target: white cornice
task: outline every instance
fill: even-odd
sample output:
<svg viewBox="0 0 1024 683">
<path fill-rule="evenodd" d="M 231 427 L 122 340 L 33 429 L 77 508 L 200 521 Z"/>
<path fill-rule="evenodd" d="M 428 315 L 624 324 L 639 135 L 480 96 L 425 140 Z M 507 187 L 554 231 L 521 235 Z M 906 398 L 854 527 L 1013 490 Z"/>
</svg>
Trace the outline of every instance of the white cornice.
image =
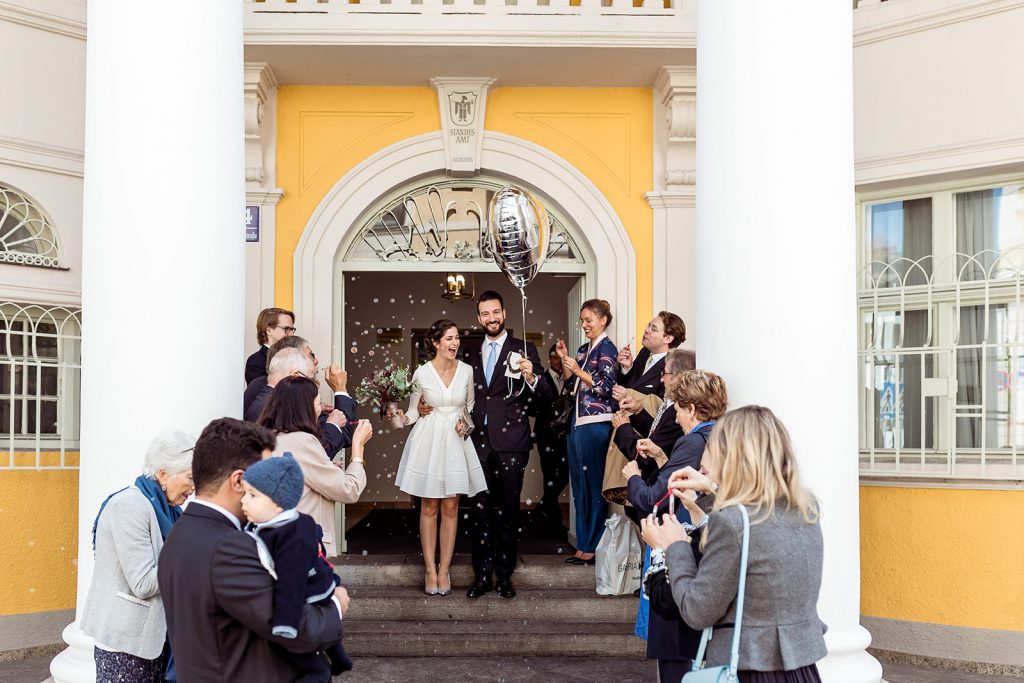
<svg viewBox="0 0 1024 683">
<path fill-rule="evenodd" d="M 678 208 L 695 208 L 696 200 L 696 185 L 683 186 L 687 189 L 649 192 L 644 194 L 644 198 L 652 209 Z"/>
<path fill-rule="evenodd" d="M 0 264 L 0 300 L 20 302 L 44 305 L 82 307 L 82 298 L 80 289 L 70 290 L 41 286 L 37 283 L 29 285 L 20 285 L 2 281 L 11 276 L 18 278 L 18 271 L 13 269 L 24 268 L 24 266 L 5 264 Z"/>
<path fill-rule="evenodd" d="M 270 92 L 278 88 L 278 82 L 270 65 L 264 62 L 247 62 L 244 66 L 244 86 L 246 91 L 253 90 L 262 101 L 266 101 Z"/>
<path fill-rule="evenodd" d="M 854 47 L 860 46 L 1004 12 L 1010 11 L 1024 7 L 1024 0 L 901 0 L 897 2 L 890 2 L 861 7 L 854 11 Z"/>
<path fill-rule="evenodd" d="M 59 2 L 52 0 L 44 2 L 35 0 L 34 5 L 44 5 L 54 12 L 49 12 L 39 9 L 30 9 L 15 3 L 4 0 L 0 0 L 0 20 L 6 21 L 46 31 L 81 40 L 86 40 L 85 3 Z M 55 13 L 62 9 L 67 10 L 69 14 L 76 14 L 81 18 L 72 18 Z"/>
<path fill-rule="evenodd" d="M 963 489 L 972 490 L 1024 490 L 1024 481 L 1011 479 L 1007 480 L 928 477 L 907 476 L 903 477 L 861 473 L 860 478 L 860 486 L 907 488 Z"/>
<path fill-rule="evenodd" d="M 0 136 L 0 162 L 31 169 L 52 172 L 81 178 L 84 174 L 84 154 L 79 150 L 43 144 L 34 141 Z"/>
<path fill-rule="evenodd" d="M 276 206 L 283 196 L 284 190 L 279 189 L 268 189 L 246 190 L 246 203 L 249 205 L 269 205 Z"/>
<path fill-rule="evenodd" d="M 696 66 L 664 66 L 659 72 L 654 84 L 654 88 L 661 98 L 662 103 L 667 105 L 674 95 L 696 96 Z"/>
<path fill-rule="evenodd" d="M 927 175 L 960 171 L 975 168 L 982 168 L 1024 162 L 1024 135 L 955 144 L 878 156 L 858 158 L 855 163 L 856 184 L 875 183 Z"/>
</svg>

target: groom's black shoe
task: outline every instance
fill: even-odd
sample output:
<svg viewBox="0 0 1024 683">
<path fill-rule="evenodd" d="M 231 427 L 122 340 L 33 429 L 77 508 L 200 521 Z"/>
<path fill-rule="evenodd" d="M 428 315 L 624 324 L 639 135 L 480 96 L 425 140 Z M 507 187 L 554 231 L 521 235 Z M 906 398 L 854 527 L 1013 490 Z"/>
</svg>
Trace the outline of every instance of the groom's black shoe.
<svg viewBox="0 0 1024 683">
<path fill-rule="evenodd" d="M 503 598 L 511 598 L 516 596 L 516 590 L 510 580 L 498 581 L 496 590 L 499 596 Z"/>
<path fill-rule="evenodd" d="M 482 596 L 493 589 L 492 585 L 489 581 L 477 579 L 469 588 L 466 594 L 467 598 L 477 598 Z"/>
</svg>

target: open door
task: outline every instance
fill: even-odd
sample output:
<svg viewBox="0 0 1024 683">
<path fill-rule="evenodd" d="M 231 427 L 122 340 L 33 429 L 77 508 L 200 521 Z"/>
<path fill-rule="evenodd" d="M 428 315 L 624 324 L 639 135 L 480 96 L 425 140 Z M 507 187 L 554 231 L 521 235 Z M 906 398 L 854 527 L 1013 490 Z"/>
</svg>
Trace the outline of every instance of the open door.
<svg viewBox="0 0 1024 683">
<path fill-rule="evenodd" d="M 566 344 L 570 353 L 574 353 L 586 340 L 578 322 L 580 309 L 585 300 L 585 277 L 580 277 L 569 292 L 567 298 L 567 335 Z M 576 547 L 575 524 L 575 518 L 576 514 L 574 501 L 570 492 L 570 504 L 568 540 L 572 545 Z"/>
</svg>

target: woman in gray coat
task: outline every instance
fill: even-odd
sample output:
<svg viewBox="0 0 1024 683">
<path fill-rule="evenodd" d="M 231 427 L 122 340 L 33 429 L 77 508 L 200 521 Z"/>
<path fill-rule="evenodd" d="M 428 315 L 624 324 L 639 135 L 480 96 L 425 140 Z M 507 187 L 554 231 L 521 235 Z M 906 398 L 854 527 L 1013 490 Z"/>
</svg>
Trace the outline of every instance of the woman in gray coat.
<svg viewBox="0 0 1024 683">
<path fill-rule="evenodd" d="M 816 609 L 822 574 L 823 548 L 816 500 L 801 483 L 787 430 L 769 408 L 746 406 L 725 414 L 713 429 L 700 473 L 689 467 L 676 471 L 668 482 L 687 507 L 695 523 L 706 525 L 700 544 L 702 556 L 698 567 L 690 538 L 676 519 L 666 514 L 660 524 L 652 518 L 643 519 L 643 538 L 654 547 L 666 548 L 666 565 L 672 593 L 684 621 L 695 630 L 714 626 L 715 632 L 707 648 L 707 666 L 729 664 L 744 523 L 738 505 L 746 506 L 751 520 L 745 599 L 739 645 L 739 680 L 743 683 L 815 683 L 820 681 L 815 663 L 825 655 L 824 626 Z"/>
<path fill-rule="evenodd" d="M 194 490 L 191 469 L 195 438 L 180 432 L 165 432 L 155 438 L 146 452 L 144 472 L 132 485 L 109 496 L 102 504 L 93 527 L 95 562 L 91 584 L 83 611 L 82 630 L 95 639 L 96 682 L 157 683 L 164 680 L 165 666 L 166 620 L 157 585 L 157 561 L 166 536 L 181 513 L 180 506 Z"/>
</svg>

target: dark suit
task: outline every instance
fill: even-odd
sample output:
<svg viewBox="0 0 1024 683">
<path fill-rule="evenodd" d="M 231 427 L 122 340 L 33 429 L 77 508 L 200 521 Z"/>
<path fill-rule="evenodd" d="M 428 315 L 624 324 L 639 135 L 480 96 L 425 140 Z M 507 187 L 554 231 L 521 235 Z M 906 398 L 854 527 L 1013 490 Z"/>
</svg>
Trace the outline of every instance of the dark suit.
<svg viewBox="0 0 1024 683">
<path fill-rule="evenodd" d="M 294 681 L 303 673 L 282 656 L 279 648 L 296 653 L 313 652 L 340 640 L 342 636 L 342 622 L 335 605 L 305 605 L 295 639 L 278 638 L 271 634 L 275 581 L 260 562 L 254 539 L 238 529 L 219 511 L 192 503 L 174 526 L 159 557 L 158 582 L 166 614 L 169 640 L 174 653 L 177 678 L 181 683 L 225 683 L 231 681 Z"/>
<path fill-rule="evenodd" d="M 464 360 L 472 366 L 474 373 L 475 402 L 471 417 L 475 426 L 472 439 L 484 471 L 488 490 L 476 495 L 473 507 L 473 524 L 471 533 L 473 566 L 477 580 L 490 581 L 492 571 L 499 583 L 510 580 L 518 558 L 519 510 L 524 473 L 532 445 L 530 424 L 527 413 L 534 400 L 541 400 L 548 395 L 547 385 L 541 382 L 538 373 L 542 372 L 539 356 L 533 344 L 527 344 L 527 356 L 532 363 L 538 380 L 534 389 L 526 388 L 522 379 L 513 381 L 516 394 L 507 398 L 508 382 L 505 373 L 505 364 L 511 351 L 523 352 L 525 342 L 507 335 L 498 353 L 490 384 L 486 380 L 484 359 L 479 345 L 473 344 L 466 348 Z"/>
<path fill-rule="evenodd" d="M 559 395 L 571 396 L 573 381 L 565 381 L 560 393 L 549 371 L 544 371 L 538 381 L 547 385 L 546 396 L 534 399 L 535 415 L 534 430 L 544 484 L 540 508 L 549 523 L 561 525 L 561 512 L 559 497 L 568 484 L 569 478 L 566 433 L 558 434 L 549 426 L 554 415 L 555 400 Z"/>
<path fill-rule="evenodd" d="M 245 381 L 248 386 L 255 378 L 264 377 L 267 375 L 267 368 L 268 346 L 261 346 L 259 349 L 248 357 L 245 364 L 244 375 Z"/>
<path fill-rule="evenodd" d="M 250 407 L 267 384 L 267 376 L 266 375 L 255 378 L 248 383 L 243 395 L 243 415 L 248 415 Z M 254 419 L 249 421 L 256 421 Z"/>
<path fill-rule="evenodd" d="M 637 355 L 629 371 L 624 373 L 620 371 L 617 383 L 622 386 L 646 394 L 654 394 L 660 397 L 664 397 L 665 388 L 661 381 L 661 377 L 665 366 L 665 356 L 656 361 L 645 373 L 644 368 L 651 354 L 645 346 Z"/>
<path fill-rule="evenodd" d="M 327 424 L 327 415 L 323 412 L 319 417 L 319 423 L 321 430 L 321 440 L 329 458 L 333 459 L 340 450 L 347 448 L 351 445 L 356 418 L 357 402 L 349 396 L 335 394 L 334 400 L 335 409 L 342 411 L 348 420 L 348 424 L 342 428 Z M 264 382 L 262 388 L 244 411 L 244 420 L 251 422 L 256 422 L 269 401 L 274 388 Z"/>
</svg>

